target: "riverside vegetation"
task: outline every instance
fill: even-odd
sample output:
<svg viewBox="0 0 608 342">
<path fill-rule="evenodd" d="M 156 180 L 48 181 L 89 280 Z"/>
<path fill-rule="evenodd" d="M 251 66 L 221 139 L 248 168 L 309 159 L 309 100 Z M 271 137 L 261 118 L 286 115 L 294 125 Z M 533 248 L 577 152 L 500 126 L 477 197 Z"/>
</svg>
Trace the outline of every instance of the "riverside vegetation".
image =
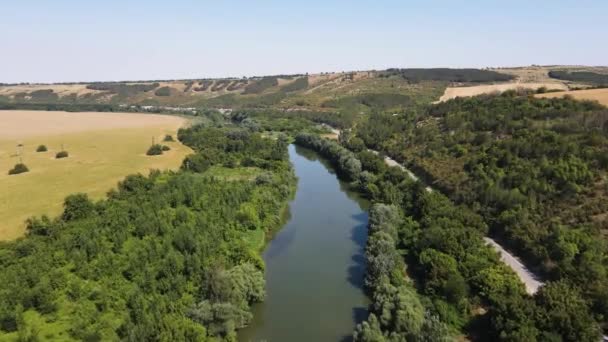
<svg viewBox="0 0 608 342">
<path fill-rule="evenodd" d="M 178 172 L 152 171 L 149 176 L 129 175 L 103 200 L 94 203 L 83 193 L 66 197 L 63 214 L 53 219 L 45 216 L 29 219 L 26 236 L 13 242 L 1 242 L 0 250 L 0 338 L 23 341 L 46 340 L 86 340 L 90 341 L 125 340 L 132 341 L 235 340 L 235 330 L 247 324 L 251 318 L 250 304 L 264 299 L 264 265 L 259 255 L 267 233 L 281 224 L 281 215 L 294 190 L 295 179 L 288 160 L 286 139 L 266 139 L 246 129 L 196 126 L 179 130 L 178 139 L 196 151 L 186 159 Z M 247 178 L 231 179 L 205 174 L 210 168 L 230 170 L 234 173 L 247 169 Z"/>
<path fill-rule="evenodd" d="M 591 341 L 599 339 L 600 330 L 589 304 L 580 293 L 580 289 L 569 281 L 561 280 L 550 282 L 533 297 L 527 295 L 523 285 L 511 270 L 499 261 L 498 256 L 481 240 L 489 229 L 483 217 L 463 205 L 457 205 L 438 192 L 427 192 L 420 183 L 411 181 L 405 172 L 396 167 L 387 167 L 379 156 L 360 148 L 356 154 L 335 142 L 312 135 L 297 135 L 296 142 L 317 151 L 333 162 L 339 172 L 376 203 L 370 212 L 370 235 L 366 249 L 368 268 L 366 283 L 373 301 L 368 320 L 359 326 L 353 335 L 357 341 L 436 341 L 447 340 L 465 330 L 474 337 L 484 339 L 526 341 L 559 339 L 567 341 Z M 405 274 L 405 264 L 411 266 Z M 420 296 L 413 290 L 418 289 Z"/>
</svg>

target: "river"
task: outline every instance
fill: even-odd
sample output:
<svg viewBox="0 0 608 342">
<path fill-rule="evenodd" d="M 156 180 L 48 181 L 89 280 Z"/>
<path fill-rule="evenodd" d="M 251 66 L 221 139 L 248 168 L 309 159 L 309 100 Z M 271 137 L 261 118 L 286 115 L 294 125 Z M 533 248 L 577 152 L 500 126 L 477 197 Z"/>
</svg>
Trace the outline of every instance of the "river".
<svg viewBox="0 0 608 342">
<path fill-rule="evenodd" d="M 263 255 L 266 265 L 267 297 L 265 301 L 253 307 L 254 320 L 251 324 L 239 332 L 239 341 L 297 342 L 302 341 L 348 341 L 356 324 L 367 318 L 367 307 L 369 302 L 363 291 L 363 280 L 365 273 L 364 249 L 367 238 L 367 215 L 368 203 L 355 193 L 348 190 L 348 185 L 339 181 L 330 165 L 313 151 L 292 145 L 288 149 L 298 180 L 298 187 L 295 198 L 290 204 L 290 216 L 287 223 L 268 244 Z"/>
</svg>

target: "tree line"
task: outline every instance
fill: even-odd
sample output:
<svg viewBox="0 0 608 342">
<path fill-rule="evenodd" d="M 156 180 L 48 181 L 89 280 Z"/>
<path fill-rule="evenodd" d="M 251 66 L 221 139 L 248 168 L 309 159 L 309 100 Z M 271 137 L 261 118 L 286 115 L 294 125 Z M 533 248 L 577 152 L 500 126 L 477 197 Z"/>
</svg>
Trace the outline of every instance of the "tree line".
<svg viewBox="0 0 608 342">
<path fill-rule="evenodd" d="M 436 81 L 459 82 L 491 82 L 508 81 L 514 79 L 514 77 L 510 75 L 501 73 L 495 71 L 478 69 L 462 69 L 440 68 L 409 68 L 405 69 L 389 69 L 379 72 L 380 77 L 400 76 L 409 81 L 415 83 L 423 81 Z"/>
</svg>

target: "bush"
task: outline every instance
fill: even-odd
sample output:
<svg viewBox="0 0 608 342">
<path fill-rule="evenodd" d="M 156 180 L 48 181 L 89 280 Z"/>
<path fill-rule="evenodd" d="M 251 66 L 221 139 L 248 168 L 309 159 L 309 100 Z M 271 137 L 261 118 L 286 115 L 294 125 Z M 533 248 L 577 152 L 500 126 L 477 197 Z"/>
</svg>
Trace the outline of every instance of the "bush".
<svg viewBox="0 0 608 342">
<path fill-rule="evenodd" d="M 158 155 L 162 155 L 163 151 L 163 147 L 159 144 L 155 144 L 151 146 L 150 147 L 146 153 L 147 155 L 151 156 Z"/>
<path fill-rule="evenodd" d="M 163 140 L 163 141 L 168 142 L 173 142 L 175 141 L 172 135 L 166 134 Z"/>
<path fill-rule="evenodd" d="M 14 175 L 22 173 L 28 172 L 29 170 L 26 165 L 22 163 L 19 163 L 15 165 L 13 169 L 9 170 L 8 174 L 10 175 Z"/>
<path fill-rule="evenodd" d="M 47 147 L 44 145 L 39 145 L 36 150 L 36 152 L 44 152 L 48 151 Z"/>
<path fill-rule="evenodd" d="M 155 95 L 158 96 L 170 96 L 171 94 L 171 88 L 169 87 L 160 87 L 162 88 L 158 88 L 155 92 Z"/>
<path fill-rule="evenodd" d="M 169 151 L 170 149 L 170 147 L 166 145 L 162 145 L 162 151 Z"/>
<path fill-rule="evenodd" d="M 67 158 L 69 155 L 67 151 L 61 151 L 56 154 L 56 159 Z"/>
</svg>

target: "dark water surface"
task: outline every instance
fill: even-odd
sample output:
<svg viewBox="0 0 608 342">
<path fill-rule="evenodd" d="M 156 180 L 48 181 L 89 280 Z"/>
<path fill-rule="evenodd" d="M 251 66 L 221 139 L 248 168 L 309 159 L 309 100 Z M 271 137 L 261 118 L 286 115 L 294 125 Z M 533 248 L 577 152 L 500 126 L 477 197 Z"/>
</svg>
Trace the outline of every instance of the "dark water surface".
<svg viewBox="0 0 608 342">
<path fill-rule="evenodd" d="M 295 198 L 290 204 L 290 219 L 267 246 L 263 256 L 266 263 L 267 297 L 264 303 L 253 306 L 254 319 L 250 326 L 239 332 L 239 340 L 245 342 L 254 341 L 283 342 L 314 341 L 348 341 L 356 324 L 366 318 L 368 300 L 363 292 L 362 286 L 365 269 L 363 251 L 367 236 L 367 215 L 368 203 L 347 189 L 347 185 L 340 182 L 327 162 L 319 158 L 315 152 L 291 145 L 288 150 L 299 181 Z"/>
</svg>

